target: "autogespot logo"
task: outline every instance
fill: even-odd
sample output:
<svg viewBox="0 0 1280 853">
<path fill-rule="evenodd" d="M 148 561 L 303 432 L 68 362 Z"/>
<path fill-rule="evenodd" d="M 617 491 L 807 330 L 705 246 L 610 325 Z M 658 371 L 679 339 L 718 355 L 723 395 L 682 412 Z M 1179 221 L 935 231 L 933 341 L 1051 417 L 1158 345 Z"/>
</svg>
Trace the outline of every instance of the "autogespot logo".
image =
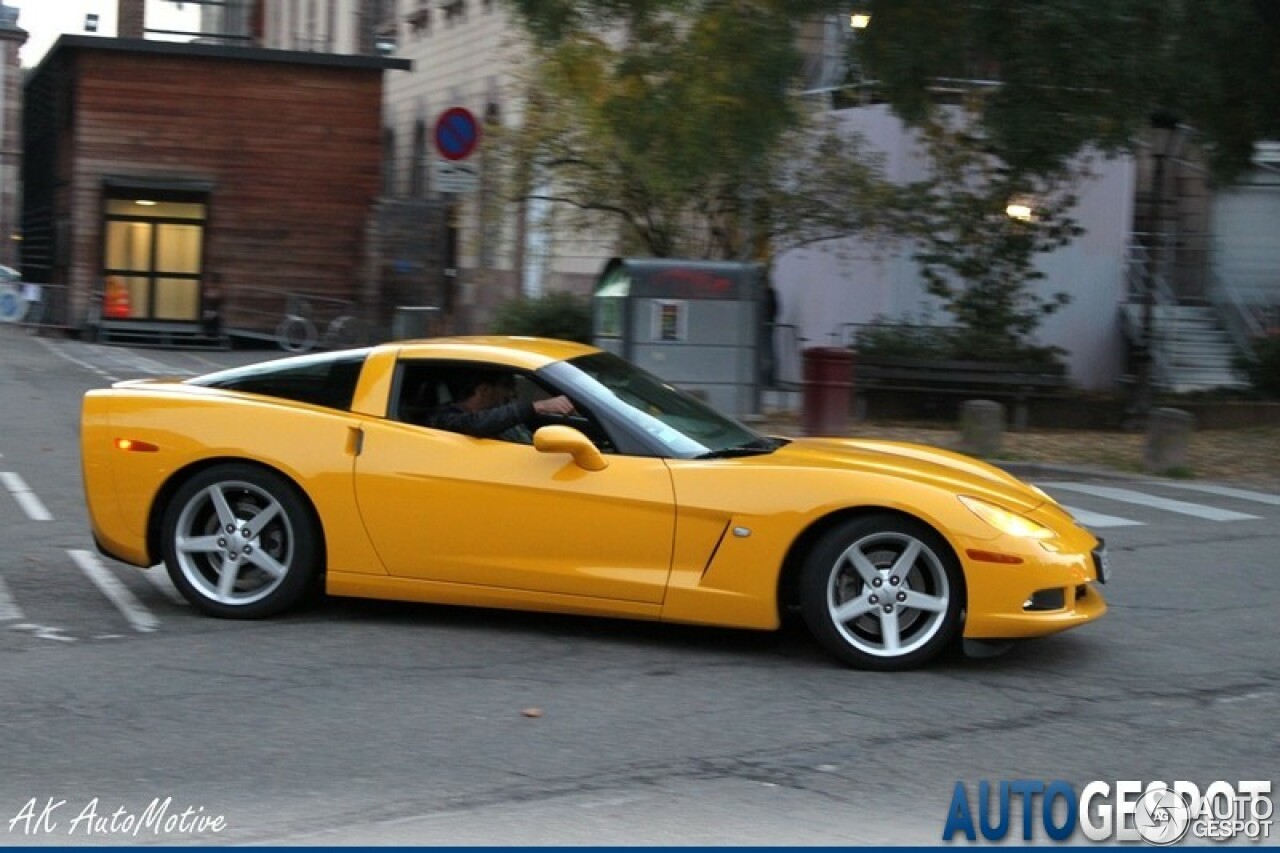
<svg viewBox="0 0 1280 853">
<path fill-rule="evenodd" d="M 977 783 L 975 799 L 964 782 L 956 782 L 942 835 L 944 842 L 955 839 L 1000 841 L 1020 829 L 1023 842 L 1043 838 L 1063 842 L 1079 833 L 1090 841 L 1143 841 L 1155 845 L 1172 845 L 1189 837 L 1218 842 L 1242 837 L 1254 842 L 1270 838 L 1273 809 L 1270 781 L 1213 782 L 1202 791 L 1195 783 L 1179 781 L 1173 783 L 1132 781 L 1090 782 L 1078 794 L 1070 782 L 1058 781 L 1022 780 Z"/>
<path fill-rule="evenodd" d="M 1178 842 L 1185 836 L 1191 822 L 1192 808 L 1185 796 L 1161 784 L 1148 788 L 1137 802 L 1134 813 L 1134 823 L 1136 831 L 1143 840 L 1156 845 L 1166 845 Z"/>
</svg>

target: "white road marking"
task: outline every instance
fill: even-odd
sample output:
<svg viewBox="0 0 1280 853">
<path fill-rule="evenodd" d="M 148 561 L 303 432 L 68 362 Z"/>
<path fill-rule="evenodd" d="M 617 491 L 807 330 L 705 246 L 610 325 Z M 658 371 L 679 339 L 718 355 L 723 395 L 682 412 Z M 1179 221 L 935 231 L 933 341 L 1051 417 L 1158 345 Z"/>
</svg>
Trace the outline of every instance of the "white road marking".
<svg viewBox="0 0 1280 853">
<path fill-rule="evenodd" d="M 31 632 L 36 638 L 71 643 L 76 642 L 76 638 L 64 634 L 64 629 L 54 626 L 48 626 L 26 623 L 10 626 L 12 630 Z"/>
<path fill-rule="evenodd" d="M 1195 483 L 1177 482 L 1170 482 L 1163 485 L 1171 487 L 1266 504 L 1274 506 L 1280 506 L 1280 495 L 1271 494 L 1231 487 Z"/>
<path fill-rule="evenodd" d="M 167 598 L 175 604 L 186 606 L 190 604 L 173 583 L 164 565 L 160 564 L 141 571 L 142 576 L 148 581 Z"/>
<path fill-rule="evenodd" d="M 23 612 L 13 599 L 11 594 L 2 577 L 0 577 L 0 622 L 15 621 L 20 621 L 25 619 Z"/>
<path fill-rule="evenodd" d="M 120 581 L 93 553 L 83 550 L 69 550 L 68 553 L 79 567 L 98 588 L 117 608 L 134 629 L 140 632 L 150 632 L 159 628 L 159 621 Z"/>
<path fill-rule="evenodd" d="M 1096 497 L 1153 508 L 1214 521 L 1233 521 L 1258 519 L 1256 516 L 1193 503 L 1168 499 L 1133 490 L 1088 484 L 1068 482 L 1039 483 L 1044 488 L 1072 491 Z"/>
<path fill-rule="evenodd" d="M 32 521 L 49 521 L 53 518 L 38 497 L 28 486 L 19 474 L 12 472 L 0 472 L 0 481 L 11 494 Z"/>
<path fill-rule="evenodd" d="M 225 369 L 226 365 L 220 363 L 210 359 L 206 358 L 195 353 L 190 353 L 189 357 L 194 360 L 202 363 L 218 370 Z"/>
<path fill-rule="evenodd" d="M 1063 505 L 1063 507 L 1078 523 L 1087 528 L 1108 528 L 1128 526 L 1141 526 L 1144 522 L 1094 512 L 1080 508 Z"/>
<path fill-rule="evenodd" d="M 110 382 L 119 382 L 120 378 L 91 363 L 73 357 L 61 347 L 57 346 L 47 339 L 43 338 L 35 338 L 38 342 L 52 353 L 82 368 L 90 371 L 102 377 Z"/>
<path fill-rule="evenodd" d="M 196 373 L 189 369 L 177 368 L 143 355 L 124 350 L 117 350 L 111 354 L 114 360 L 128 369 L 147 374 L 161 376 L 170 376 L 183 375 L 192 376 Z"/>
</svg>

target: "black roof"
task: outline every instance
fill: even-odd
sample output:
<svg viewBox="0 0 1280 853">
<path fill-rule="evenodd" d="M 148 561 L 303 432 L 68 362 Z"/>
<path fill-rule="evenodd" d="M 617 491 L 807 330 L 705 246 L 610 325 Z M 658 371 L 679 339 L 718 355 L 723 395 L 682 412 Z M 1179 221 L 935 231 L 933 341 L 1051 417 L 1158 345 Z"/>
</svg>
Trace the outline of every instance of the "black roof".
<svg viewBox="0 0 1280 853">
<path fill-rule="evenodd" d="M 170 56 L 204 57 L 214 59 L 308 65 L 325 67 L 376 70 L 412 70 L 412 62 L 408 59 L 370 55 L 341 54 L 273 49 L 261 47 L 197 42 L 180 42 L 145 39 L 63 34 L 49 50 L 32 73 L 37 74 L 59 53 L 82 49 Z"/>
</svg>

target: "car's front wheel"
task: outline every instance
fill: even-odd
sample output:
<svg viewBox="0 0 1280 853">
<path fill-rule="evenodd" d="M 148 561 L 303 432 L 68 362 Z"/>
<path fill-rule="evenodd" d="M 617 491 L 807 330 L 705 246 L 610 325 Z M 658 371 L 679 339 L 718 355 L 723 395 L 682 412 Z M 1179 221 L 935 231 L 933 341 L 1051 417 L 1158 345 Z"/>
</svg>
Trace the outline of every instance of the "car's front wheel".
<svg viewBox="0 0 1280 853">
<path fill-rule="evenodd" d="M 936 655 L 955 637 L 963 612 L 965 591 L 961 569 L 950 547 L 932 528 L 914 519 L 888 514 L 877 514 L 848 520 L 829 531 L 807 557 L 801 582 L 801 603 L 805 621 L 818 641 L 843 661 L 860 669 L 899 670 L 919 666 Z"/>
<path fill-rule="evenodd" d="M 292 483 L 273 471 L 238 463 L 220 465 L 201 472 L 179 487 L 163 518 L 163 551 L 167 570 L 175 585 L 194 606 L 211 615 L 235 618 L 258 618 L 276 614 L 295 604 L 309 591 L 318 574 L 320 561 L 319 532 L 312 513 Z"/>
</svg>

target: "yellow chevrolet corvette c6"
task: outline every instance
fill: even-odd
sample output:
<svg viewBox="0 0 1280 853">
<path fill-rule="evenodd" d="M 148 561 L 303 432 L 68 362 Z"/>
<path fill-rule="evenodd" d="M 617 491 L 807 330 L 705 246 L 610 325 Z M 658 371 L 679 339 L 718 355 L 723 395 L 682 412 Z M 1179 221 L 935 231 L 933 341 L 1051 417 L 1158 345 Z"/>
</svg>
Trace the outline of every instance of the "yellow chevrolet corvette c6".
<svg viewBox="0 0 1280 853">
<path fill-rule="evenodd" d="M 570 342 L 522 338 L 459 338 L 387 343 L 376 347 L 279 359 L 189 379 L 129 381 L 85 394 L 81 426 L 84 484 L 95 542 L 110 557 L 145 568 L 163 561 L 175 585 L 194 606 L 214 616 L 252 618 L 275 614 L 295 604 L 318 583 L 332 595 L 574 613 L 758 629 L 776 629 L 787 612 L 797 611 L 820 643 L 850 666 L 886 670 L 919 666 L 956 639 L 1000 640 L 1047 635 L 1094 620 L 1104 613 L 1105 553 L 1101 543 L 1044 493 L 985 463 L 947 451 L 891 441 L 765 437 L 613 354 Z M 482 397 L 489 413 L 484 432 L 465 416 Z M 538 414 L 562 396 L 559 414 Z"/>
</svg>

